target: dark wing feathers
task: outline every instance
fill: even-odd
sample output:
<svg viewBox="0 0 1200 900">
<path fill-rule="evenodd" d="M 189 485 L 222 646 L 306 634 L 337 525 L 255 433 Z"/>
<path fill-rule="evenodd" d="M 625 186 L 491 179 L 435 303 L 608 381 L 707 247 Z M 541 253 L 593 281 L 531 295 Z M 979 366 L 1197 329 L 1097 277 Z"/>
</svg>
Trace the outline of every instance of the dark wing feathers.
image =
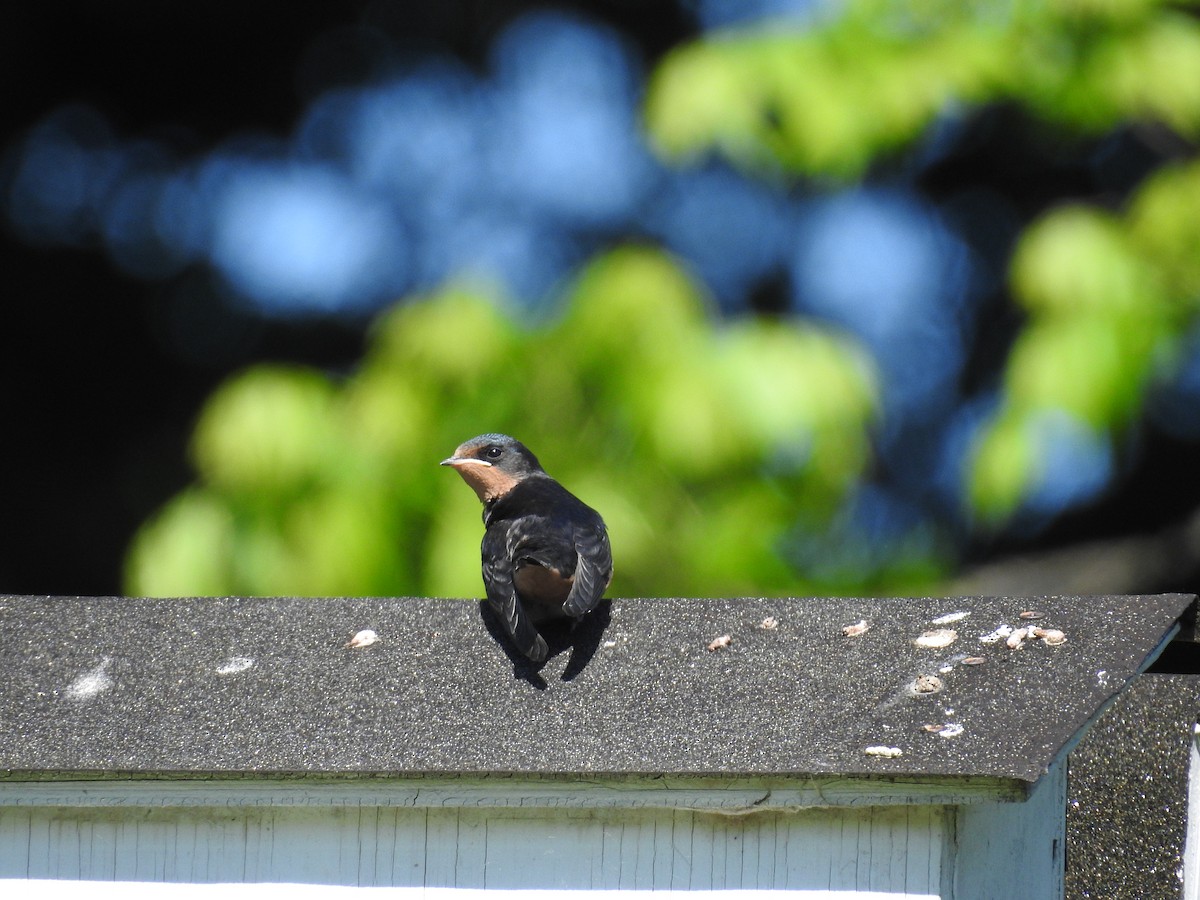
<svg viewBox="0 0 1200 900">
<path fill-rule="evenodd" d="M 537 564 L 574 581 L 561 609 L 565 617 L 578 619 L 596 607 L 612 579 L 612 556 L 606 529 L 600 516 L 547 476 L 527 478 L 493 506 L 485 508 L 486 531 L 482 546 L 483 577 L 490 606 L 501 616 L 518 649 L 535 662 L 543 661 L 549 653 L 546 643 L 538 633 L 517 592 L 514 577 L 517 565 Z"/>
<path fill-rule="evenodd" d="M 577 618 L 594 609 L 607 589 L 611 580 L 613 568 L 610 544 L 605 527 L 602 523 L 588 527 L 577 527 L 574 531 L 574 540 L 577 559 L 572 588 L 562 608 L 566 615 Z"/>
<path fill-rule="evenodd" d="M 488 601 L 497 614 L 501 616 L 506 627 L 518 649 L 532 660 L 540 662 L 548 656 L 548 648 L 544 640 L 536 630 L 518 598 L 513 581 L 513 563 L 507 552 L 503 538 L 492 528 L 484 536 L 482 551 L 482 574 Z"/>
<path fill-rule="evenodd" d="M 548 519 L 541 516 L 525 516 L 511 521 L 508 528 L 505 543 L 507 554 L 510 560 L 526 559 L 551 568 L 564 570 L 563 548 L 564 542 L 560 539 L 555 541 L 556 532 L 549 527 Z"/>
<path fill-rule="evenodd" d="M 610 544 L 604 524 L 593 514 L 593 521 L 555 528 L 552 519 L 530 516 L 514 520 L 509 528 L 506 542 L 507 552 L 512 565 L 520 561 L 529 561 L 560 572 L 574 582 L 562 608 L 563 615 L 577 619 L 595 608 L 610 583 L 612 575 L 612 561 Z"/>
</svg>

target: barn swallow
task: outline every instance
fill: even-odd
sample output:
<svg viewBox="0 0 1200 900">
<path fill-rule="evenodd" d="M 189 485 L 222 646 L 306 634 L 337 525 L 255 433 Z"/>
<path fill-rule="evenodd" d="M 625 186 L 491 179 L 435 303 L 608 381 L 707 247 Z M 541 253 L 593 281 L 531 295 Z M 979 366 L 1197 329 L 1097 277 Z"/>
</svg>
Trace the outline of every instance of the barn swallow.
<svg viewBox="0 0 1200 900">
<path fill-rule="evenodd" d="M 611 582 L 613 568 L 610 544 L 602 516 L 579 500 L 545 472 L 534 454 L 514 438 L 500 434 L 484 434 L 459 445 L 453 456 L 440 463 L 454 468 L 483 502 L 482 574 L 488 602 L 500 617 L 518 649 L 536 663 L 547 659 L 548 646 L 536 626 L 555 619 L 579 620 L 597 605 Z"/>
</svg>

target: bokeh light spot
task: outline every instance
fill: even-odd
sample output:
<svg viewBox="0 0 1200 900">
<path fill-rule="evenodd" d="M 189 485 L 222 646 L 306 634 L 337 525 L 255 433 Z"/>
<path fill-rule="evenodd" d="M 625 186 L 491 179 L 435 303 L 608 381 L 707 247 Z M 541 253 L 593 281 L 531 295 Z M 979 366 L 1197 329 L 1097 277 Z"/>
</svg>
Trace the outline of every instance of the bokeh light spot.
<svg viewBox="0 0 1200 900">
<path fill-rule="evenodd" d="M 215 201 L 212 258 L 226 277 L 240 290 L 266 304 L 291 305 L 330 312 L 350 305 L 366 307 L 398 294 L 404 287 L 409 254 L 403 231 L 388 208 L 378 200 L 356 189 L 327 166 L 250 163 L 232 177 Z"/>
</svg>

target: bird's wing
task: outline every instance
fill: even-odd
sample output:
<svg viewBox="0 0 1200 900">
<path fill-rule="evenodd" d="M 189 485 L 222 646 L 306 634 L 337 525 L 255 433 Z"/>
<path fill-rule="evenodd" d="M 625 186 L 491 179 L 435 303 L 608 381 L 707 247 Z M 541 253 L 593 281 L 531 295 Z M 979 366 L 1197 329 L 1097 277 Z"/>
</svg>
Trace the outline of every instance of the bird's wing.
<svg viewBox="0 0 1200 900">
<path fill-rule="evenodd" d="M 575 532 L 575 547 L 577 559 L 573 585 L 562 609 L 566 615 L 577 618 L 582 616 L 596 607 L 611 582 L 613 567 L 610 543 L 604 525 L 601 523 L 593 526 L 577 528 Z"/>
<path fill-rule="evenodd" d="M 484 538 L 482 546 L 482 574 L 488 601 L 500 617 L 518 649 L 533 661 L 541 662 L 548 656 L 548 648 L 544 640 L 534 627 L 518 598 L 513 581 L 513 566 L 508 551 L 506 538 L 498 529 L 489 529 Z"/>
</svg>

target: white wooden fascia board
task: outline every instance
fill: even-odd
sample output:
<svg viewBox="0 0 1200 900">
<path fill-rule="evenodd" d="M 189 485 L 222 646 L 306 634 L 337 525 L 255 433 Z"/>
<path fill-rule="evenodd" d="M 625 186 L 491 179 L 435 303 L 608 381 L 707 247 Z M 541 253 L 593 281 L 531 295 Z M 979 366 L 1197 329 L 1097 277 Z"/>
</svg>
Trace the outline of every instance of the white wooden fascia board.
<svg viewBox="0 0 1200 900">
<path fill-rule="evenodd" d="M 240 884 L 234 883 L 202 884 L 116 881 L 0 880 L 0 889 L 10 896 L 34 900 L 157 900 L 167 892 L 176 900 L 308 900 L 360 900 L 364 897 L 380 896 L 400 900 L 562 900 L 727 900 L 777 900 L 781 895 L 799 900 L 938 900 L 937 895 L 853 890 L 810 890 L 778 891 L 762 889 L 720 890 L 611 890 L 525 889 L 513 890 L 423 887 L 384 887 L 271 883 Z"/>
<path fill-rule="evenodd" d="M 764 778 L 586 778 L 566 779 L 507 776 L 471 777 L 466 776 L 333 779 L 282 778 L 119 780 L 0 780 L 0 806 L 119 807 L 241 807 L 245 806 L 378 807 L 663 808 L 712 811 L 734 815 L 770 810 L 899 805 L 954 805 L 1025 800 L 1029 788 L 1021 782 L 983 778 L 962 779 Z"/>
</svg>

